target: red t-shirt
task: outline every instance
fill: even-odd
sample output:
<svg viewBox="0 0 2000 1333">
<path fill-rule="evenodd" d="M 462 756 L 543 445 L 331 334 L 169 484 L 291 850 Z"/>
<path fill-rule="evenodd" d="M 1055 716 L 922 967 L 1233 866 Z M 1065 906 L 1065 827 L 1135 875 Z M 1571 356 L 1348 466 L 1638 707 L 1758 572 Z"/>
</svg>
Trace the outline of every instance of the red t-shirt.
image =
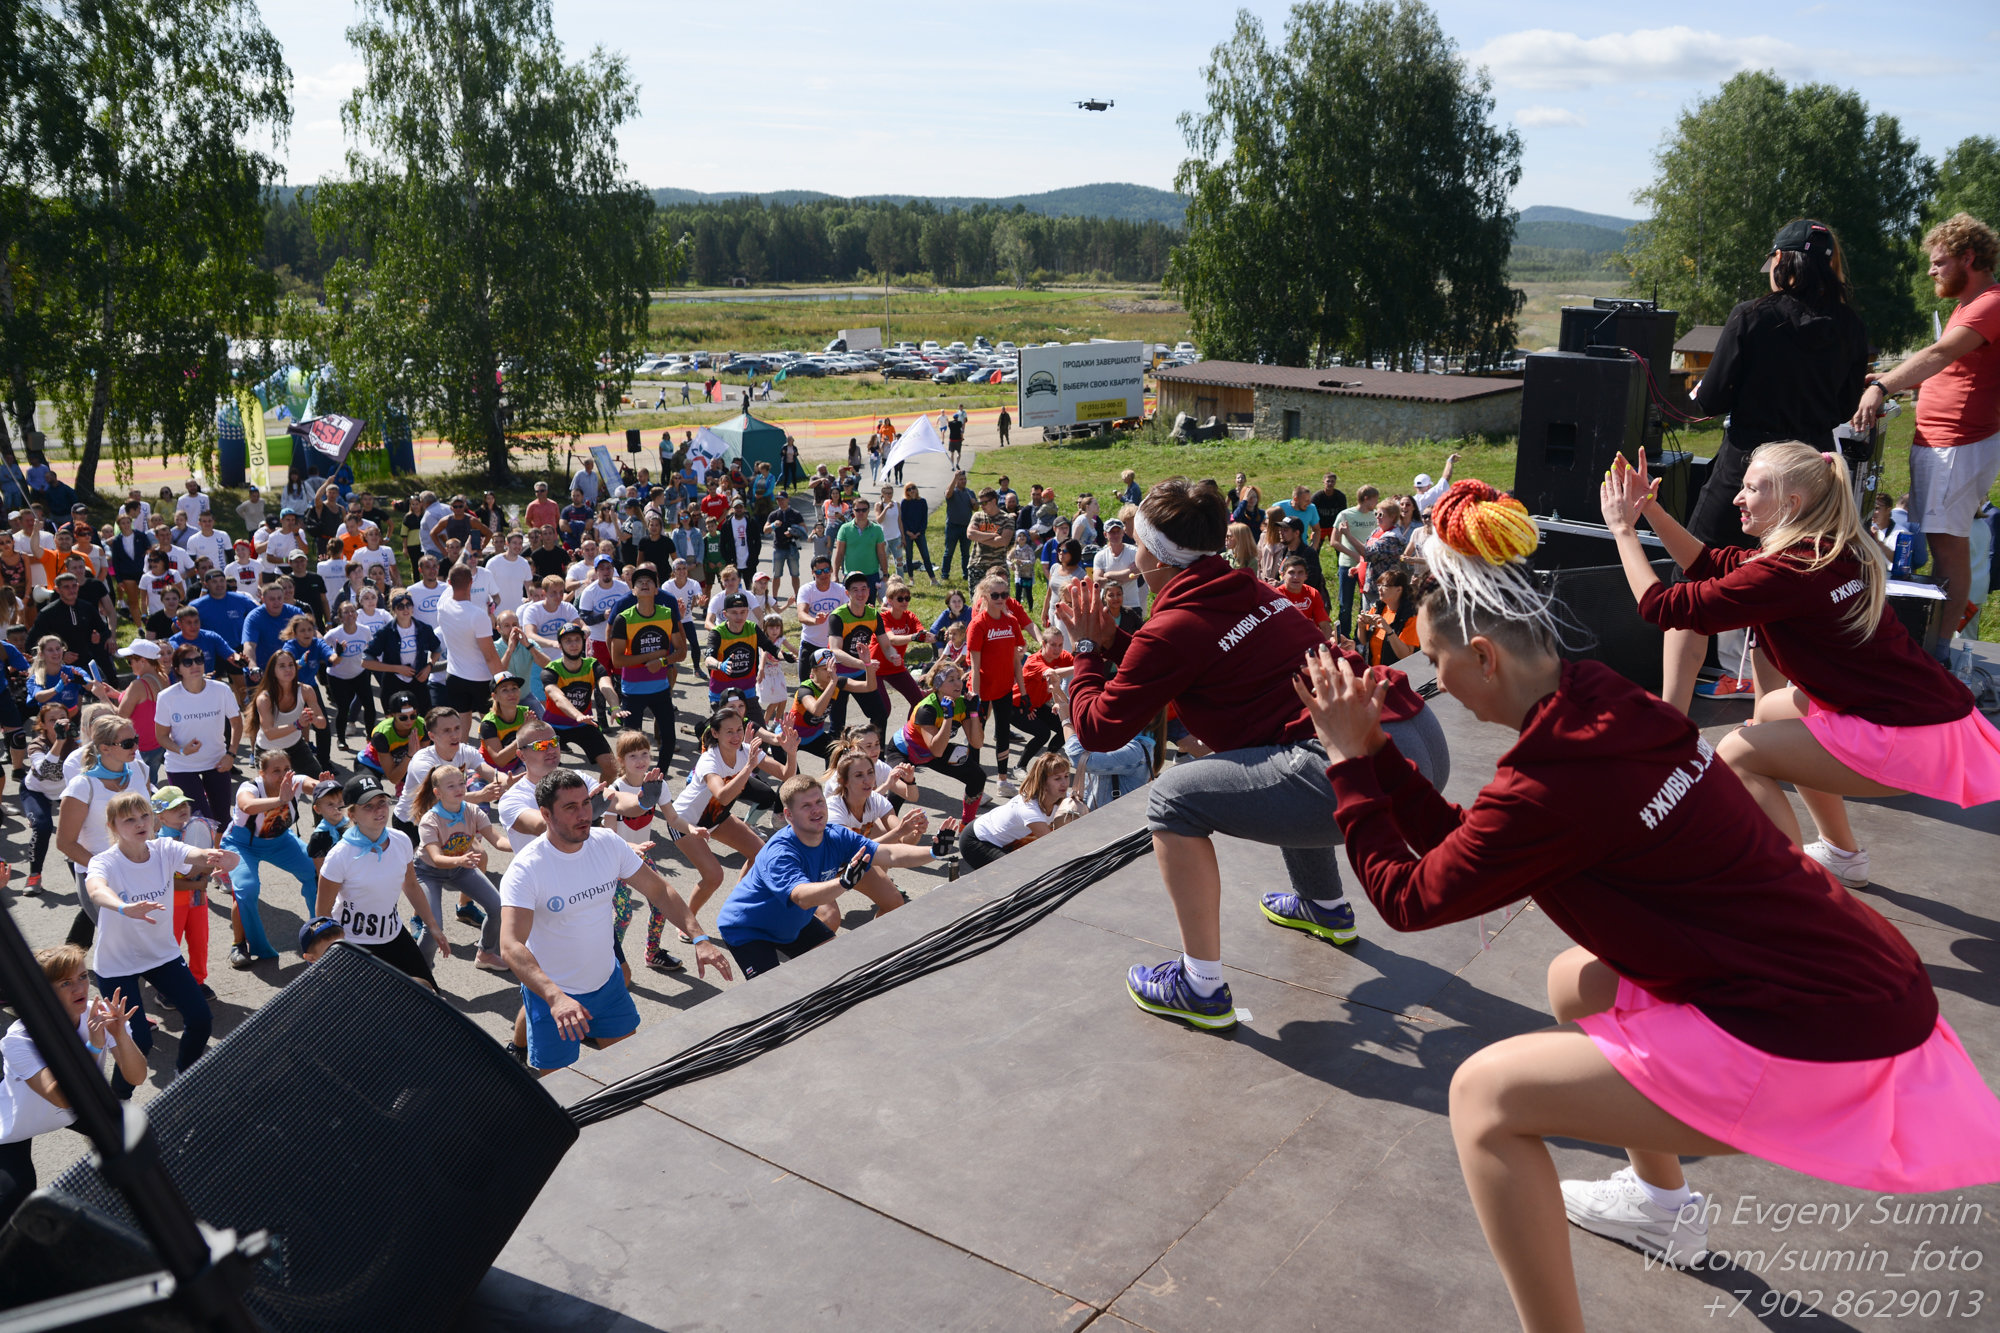
<svg viewBox="0 0 2000 1333">
<path fill-rule="evenodd" d="M 973 614 L 967 637 L 967 649 L 978 656 L 980 677 L 978 699 L 985 700 L 1009 698 L 1015 692 L 1015 655 L 1026 647 L 1025 630 L 1029 622 L 1027 617 L 1010 598 L 1005 616 L 997 619 L 982 611 Z"/>
<path fill-rule="evenodd" d="M 553 499 L 539 499 L 528 503 L 524 513 L 524 520 L 529 529 L 554 526 L 559 522 L 560 508 Z"/>
<path fill-rule="evenodd" d="M 1074 658 L 1068 651 L 1062 652 L 1053 663 L 1047 661 L 1041 651 L 1029 655 L 1022 667 L 1022 689 L 1016 691 L 1016 702 L 1032 710 L 1042 708 L 1050 702 L 1053 692 L 1053 682 L 1048 674 L 1050 670 L 1074 666 Z"/>
<path fill-rule="evenodd" d="M 1886 605 L 1872 635 L 1858 643 L 1843 622 L 1852 598 L 1861 594 L 1858 563 L 1845 557 L 1810 573 L 1788 554 L 1752 559 L 1755 550 L 1709 547 L 1686 571 L 1683 582 L 1650 588 L 1640 602 L 1640 615 L 1652 624 L 1710 634 L 1753 626 L 1775 667 L 1823 708 L 1884 726 L 1905 727 L 1954 722 L 1969 714 L 1975 703 L 1968 689 L 1923 650 Z M 1796 549 L 1809 559 L 1809 546 Z"/>
<path fill-rule="evenodd" d="M 1315 626 L 1328 620 L 1325 603 L 1317 590 L 1309 586 L 1302 587 L 1296 594 L 1282 584 L 1277 587 L 1278 592 L 1302 612 Z"/>
<path fill-rule="evenodd" d="M 1915 443 L 1944 447 L 1973 443 L 2000 434 L 2000 282 L 1956 307 L 1945 329 L 1967 326 L 1985 338 L 1984 344 L 1962 356 L 1921 384 L 1915 411 Z"/>
<path fill-rule="evenodd" d="M 879 612 L 879 633 L 871 638 L 870 656 L 878 665 L 878 679 L 884 676 L 908 673 L 904 650 L 886 643 L 884 636 L 890 633 L 904 635 L 916 633 L 924 636 L 918 641 L 928 641 L 929 637 L 920 620 L 912 613 L 883 610 Z"/>
<path fill-rule="evenodd" d="M 1894 1056 L 1924 1043 L 1936 1027 L 1937 1001 L 1922 963 L 1901 933 L 1790 844 L 1686 717 L 1597 662 L 1564 663 L 1559 689 L 1530 708 L 1517 742 L 1500 759 L 1494 778 L 1467 810 L 1448 804 L 1391 742 L 1372 757 L 1335 763 L 1328 768 L 1348 857 L 1369 897 L 1394 929 L 1409 931 L 1460 921 L 1529 897 L 1565 932 L 1633 984 L 1664 1001 L 1691 1004 L 1731 1035 L 1771 1055 L 1809 1061 L 1850 1061 Z"/>
<path fill-rule="evenodd" d="M 701 513 L 710 518 L 720 519 L 731 512 L 732 502 L 722 494 L 712 493 L 701 500 L 699 508 Z"/>
</svg>

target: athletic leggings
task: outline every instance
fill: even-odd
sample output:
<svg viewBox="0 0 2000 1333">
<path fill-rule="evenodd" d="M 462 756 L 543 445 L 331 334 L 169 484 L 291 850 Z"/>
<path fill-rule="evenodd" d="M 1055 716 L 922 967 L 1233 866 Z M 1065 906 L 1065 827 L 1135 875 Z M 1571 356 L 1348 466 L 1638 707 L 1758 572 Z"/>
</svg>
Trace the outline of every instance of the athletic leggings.
<svg viewBox="0 0 2000 1333">
<path fill-rule="evenodd" d="M 623 725 L 643 734 L 645 719 L 649 713 L 654 716 L 658 747 L 658 765 L 663 772 L 668 769 L 676 751 L 677 717 L 672 687 L 652 692 L 627 692 L 622 697 L 624 707 L 630 714 Z"/>
<path fill-rule="evenodd" d="M 324 672 L 321 677 L 329 696 L 334 713 L 332 732 L 344 743 L 347 737 L 349 724 L 358 710 L 361 715 L 363 739 L 371 734 L 378 720 L 374 691 L 368 688 L 368 677 L 365 671 L 360 675 L 344 679 Z"/>
<path fill-rule="evenodd" d="M 153 1041 L 152 1026 L 146 1015 L 139 980 L 149 980 L 161 997 L 179 1010 L 183 1025 L 175 1071 L 184 1072 L 204 1053 L 213 1029 L 213 1013 L 184 959 L 178 958 L 135 975 L 97 977 L 99 993 L 107 998 L 114 990 L 121 991 L 123 1000 L 133 1011 L 129 1024 L 134 1043 L 142 1053 L 150 1053 Z M 114 1066 L 110 1078 L 114 1092 L 120 1100 L 129 1099 L 134 1088 Z"/>
<path fill-rule="evenodd" d="M 614 892 L 614 943 L 622 958 L 622 942 L 626 931 L 636 911 L 637 901 L 629 885 L 621 880 Z M 657 907 L 648 901 L 650 916 L 647 932 L 647 945 L 646 960 L 650 960 L 661 951 L 661 938 L 666 919 Z"/>
<path fill-rule="evenodd" d="M 37 877 L 42 873 L 48 848 L 56 828 L 56 814 L 51 796 L 24 787 L 20 793 L 21 803 L 31 825 L 32 837 L 29 874 Z"/>
<path fill-rule="evenodd" d="M 420 853 L 414 864 L 417 881 L 428 897 L 434 914 L 441 923 L 445 914 L 444 905 L 446 893 L 464 894 L 478 904 L 485 911 L 485 922 L 481 930 L 479 948 L 491 954 L 499 951 L 501 906 L 498 894 L 491 880 L 482 869 L 470 866 L 443 869 L 432 866 Z M 420 950 L 427 961 L 435 958 L 441 946 L 437 936 L 427 931 Z"/>
<path fill-rule="evenodd" d="M 887 748 L 894 752 L 896 759 L 911 763 L 918 769 L 929 768 L 944 776 L 955 778 L 963 784 L 965 798 L 969 802 L 982 794 L 987 780 L 976 753 L 970 753 L 963 763 L 952 763 L 947 754 L 935 757 L 926 763 L 915 760 L 902 749 L 899 740 L 891 740 Z M 954 741 L 953 746 L 960 742 Z"/>
<path fill-rule="evenodd" d="M 877 674 L 878 694 L 882 694 L 881 686 L 887 686 L 894 689 L 913 707 L 920 702 L 925 692 L 919 688 L 910 672 L 903 670 L 888 674 Z M 883 715 L 887 714 L 886 702 Z"/>
<path fill-rule="evenodd" d="M 182 788 L 195 812 L 206 817 L 219 826 L 229 826 L 233 815 L 231 793 L 237 774 L 233 767 L 225 772 L 209 768 L 186 772 L 169 772 L 163 775 Z"/>
<path fill-rule="evenodd" d="M 437 989 L 434 973 L 424 953 L 416 944 L 409 931 L 405 929 L 392 939 L 381 943 L 355 943 L 354 946 L 372 954 L 416 980 Z"/>
<path fill-rule="evenodd" d="M 262 926 L 260 908 L 260 867 L 267 863 L 297 878 L 305 903 L 304 919 L 309 920 L 316 915 L 318 875 L 304 846 L 290 830 L 274 838 L 254 838 L 244 826 L 236 826 L 224 834 L 220 844 L 240 857 L 239 863 L 229 874 L 248 953 L 255 958 L 274 958 L 279 955 Z"/>
<path fill-rule="evenodd" d="M 979 716 L 992 719 L 992 742 L 998 771 L 1003 775 L 1008 771 L 1007 756 L 1012 746 L 1014 723 L 1019 715 L 1011 695 L 999 698 L 978 701 L 976 710 Z"/>
<path fill-rule="evenodd" d="M 1001 847 L 981 839 L 968 828 L 961 831 L 957 843 L 960 856 L 967 867 L 976 868 L 989 864 L 1005 856 L 1011 851 L 1011 847 Z"/>
<path fill-rule="evenodd" d="M 210 923 L 207 908 L 207 894 L 205 886 L 199 891 L 176 891 L 174 895 L 173 930 L 176 941 L 185 945 L 190 972 L 198 983 L 205 983 L 208 975 L 208 954 L 210 938 Z"/>
<path fill-rule="evenodd" d="M 850 697 L 867 720 L 881 732 L 886 733 L 890 708 L 887 693 L 878 686 L 875 690 L 853 694 L 843 689 L 839 697 L 832 706 L 829 729 L 835 736 L 844 733 L 847 723 L 847 709 Z"/>
<path fill-rule="evenodd" d="M 1039 708 L 1031 710 L 1016 707 L 1017 723 L 1026 741 L 1019 754 L 1020 765 L 1024 770 L 1029 761 L 1045 750 L 1060 751 L 1063 743 L 1063 729 L 1059 718 L 1051 705 L 1046 704 Z"/>
</svg>

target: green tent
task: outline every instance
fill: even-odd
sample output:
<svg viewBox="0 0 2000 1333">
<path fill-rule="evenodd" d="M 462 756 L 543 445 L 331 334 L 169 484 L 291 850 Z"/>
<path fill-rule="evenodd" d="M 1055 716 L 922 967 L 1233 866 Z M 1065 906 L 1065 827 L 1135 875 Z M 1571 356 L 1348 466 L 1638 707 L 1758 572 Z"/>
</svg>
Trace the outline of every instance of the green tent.
<svg viewBox="0 0 2000 1333">
<path fill-rule="evenodd" d="M 776 425 L 760 421 L 746 413 L 708 428 L 730 444 L 743 461 L 746 473 L 760 462 L 769 463 L 774 472 L 781 469 L 781 452 L 786 436 L 784 431 Z"/>
</svg>

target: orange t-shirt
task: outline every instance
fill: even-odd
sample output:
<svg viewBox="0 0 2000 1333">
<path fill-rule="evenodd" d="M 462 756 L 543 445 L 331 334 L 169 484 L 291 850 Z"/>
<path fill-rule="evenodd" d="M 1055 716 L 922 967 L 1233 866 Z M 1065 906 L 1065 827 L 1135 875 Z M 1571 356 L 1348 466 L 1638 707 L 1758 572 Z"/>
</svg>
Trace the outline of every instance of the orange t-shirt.
<svg viewBox="0 0 2000 1333">
<path fill-rule="evenodd" d="M 524 520 L 530 529 L 557 525 L 560 515 L 560 508 L 553 499 L 531 501 L 525 509 Z"/>
<path fill-rule="evenodd" d="M 1923 382 L 1917 394 L 1915 443 L 1947 448 L 1978 442 L 2000 433 L 2000 282 L 1956 307 L 1945 329 L 1968 326 L 1987 340 Z"/>
<path fill-rule="evenodd" d="M 1317 625 L 1328 620 L 1325 604 L 1317 590 L 1309 586 L 1303 588 L 1296 594 L 1281 584 L 1276 590 L 1302 612 L 1313 624 Z"/>
</svg>

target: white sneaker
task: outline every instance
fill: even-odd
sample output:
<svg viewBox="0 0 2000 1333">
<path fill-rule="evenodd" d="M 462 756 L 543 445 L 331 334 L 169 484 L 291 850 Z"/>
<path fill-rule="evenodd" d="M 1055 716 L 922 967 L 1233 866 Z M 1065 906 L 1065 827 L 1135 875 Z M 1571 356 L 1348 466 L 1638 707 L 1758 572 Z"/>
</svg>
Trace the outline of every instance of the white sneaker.
<svg viewBox="0 0 2000 1333">
<path fill-rule="evenodd" d="M 1012 798 L 1018 794 L 1018 787 L 1012 780 L 1003 777 L 997 780 L 995 784 L 996 789 L 1003 797 Z"/>
<path fill-rule="evenodd" d="M 1697 1192 L 1678 1212 L 1655 1205 L 1629 1165 L 1604 1181 L 1561 1181 L 1567 1219 L 1584 1230 L 1633 1246 L 1680 1268 L 1702 1259 L 1706 1252 L 1707 1219 L 1704 1213 L 1705 1197 Z"/>
<path fill-rule="evenodd" d="M 1868 852 L 1864 847 L 1851 855 L 1843 852 L 1824 840 L 1816 840 L 1805 845 L 1802 849 L 1806 855 L 1826 868 L 1839 883 L 1848 888 L 1862 888 L 1870 883 Z"/>
</svg>

